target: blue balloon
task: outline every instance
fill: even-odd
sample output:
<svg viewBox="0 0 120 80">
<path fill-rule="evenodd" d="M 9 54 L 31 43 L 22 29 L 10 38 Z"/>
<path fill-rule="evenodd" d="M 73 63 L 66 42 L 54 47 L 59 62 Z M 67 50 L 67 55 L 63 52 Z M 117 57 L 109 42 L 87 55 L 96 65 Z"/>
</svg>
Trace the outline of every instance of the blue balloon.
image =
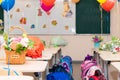
<svg viewBox="0 0 120 80">
<path fill-rule="evenodd" d="M 12 9 L 15 3 L 15 0 L 2 0 L 1 6 L 4 10 L 8 11 Z"/>
</svg>

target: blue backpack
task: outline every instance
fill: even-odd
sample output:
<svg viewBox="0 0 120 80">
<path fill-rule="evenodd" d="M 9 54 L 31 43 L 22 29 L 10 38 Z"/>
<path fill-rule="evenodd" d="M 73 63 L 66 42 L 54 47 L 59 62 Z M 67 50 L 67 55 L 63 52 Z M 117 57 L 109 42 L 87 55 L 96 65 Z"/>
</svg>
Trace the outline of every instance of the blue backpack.
<svg viewBox="0 0 120 80">
<path fill-rule="evenodd" d="M 47 75 L 47 80 L 73 80 L 72 77 L 68 74 L 64 72 L 55 72 Z"/>
<path fill-rule="evenodd" d="M 49 70 L 50 73 L 47 75 L 47 80 L 74 80 L 71 74 L 66 71 L 64 67 L 58 64 L 54 64 L 56 65 L 52 65 L 54 66 L 50 69 Z"/>
<path fill-rule="evenodd" d="M 72 76 L 73 71 L 72 64 L 72 60 L 70 56 L 65 56 L 61 58 L 58 64 L 54 64 L 52 68 L 50 69 L 49 70 L 50 74 L 47 75 L 47 80 L 74 80 Z"/>
<path fill-rule="evenodd" d="M 64 67 L 66 71 L 72 75 L 73 71 L 72 62 L 72 58 L 69 56 L 65 56 L 61 58 L 59 64 L 60 65 Z"/>
</svg>

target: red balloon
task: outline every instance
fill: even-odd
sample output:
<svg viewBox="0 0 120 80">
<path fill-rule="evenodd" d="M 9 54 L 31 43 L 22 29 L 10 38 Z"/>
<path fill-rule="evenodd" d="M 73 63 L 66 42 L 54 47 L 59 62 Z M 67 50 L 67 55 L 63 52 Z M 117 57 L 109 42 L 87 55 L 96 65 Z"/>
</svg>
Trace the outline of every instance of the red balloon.
<svg viewBox="0 0 120 80">
<path fill-rule="evenodd" d="M 41 0 L 41 4 L 42 3 L 47 6 L 50 6 L 54 4 L 55 0 Z"/>
<path fill-rule="evenodd" d="M 41 7 L 45 12 L 49 12 L 52 8 L 54 5 L 54 4 L 50 6 L 46 6 L 46 5 L 42 3 L 41 6 Z"/>
<path fill-rule="evenodd" d="M 106 2 L 105 2 L 101 5 L 104 10 L 108 12 L 112 9 L 115 3 L 115 0 L 106 0 Z"/>
</svg>

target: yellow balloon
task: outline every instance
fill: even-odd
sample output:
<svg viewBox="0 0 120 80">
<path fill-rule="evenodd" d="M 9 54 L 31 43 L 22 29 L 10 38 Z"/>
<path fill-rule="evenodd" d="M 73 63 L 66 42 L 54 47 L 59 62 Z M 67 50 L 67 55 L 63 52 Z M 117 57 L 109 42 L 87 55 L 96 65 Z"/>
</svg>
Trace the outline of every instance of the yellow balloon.
<svg viewBox="0 0 120 80">
<path fill-rule="evenodd" d="M 105 0 L 97 0 L 101 5 L 103 3 L 107 1 Z"/>
<path fill-rule="evenodd" d="M 0 5 L 2 2 L 2 0 L 0 0 Z"/>
</svg>

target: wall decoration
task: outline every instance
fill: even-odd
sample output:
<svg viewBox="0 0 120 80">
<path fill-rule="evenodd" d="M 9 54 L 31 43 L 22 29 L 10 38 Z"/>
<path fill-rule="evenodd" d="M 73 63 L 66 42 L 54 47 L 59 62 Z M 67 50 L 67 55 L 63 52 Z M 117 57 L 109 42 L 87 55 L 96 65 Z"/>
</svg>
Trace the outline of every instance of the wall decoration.
<svg viewBox="0 0 120 80">
<path fill-rule="evenodd" d="M 56 20 L 52 20 L 51 24 L 55 26 L 58 24 Z"/>
<path fill-rule="evenodd" d="M 64 12 L 63 10 L 62 16 L 67 17 L 71 17 L 72 16 L 72 12 L 70 8 L 69 1 L 70 0 L 64 0 L 63 2 L 64 8 L 63 6 Z"/>
<path fill-rule="evenodd" d="M 65 0 L 55 0 L 54 5 L 48 12 L 51 12 L 47 14 L 46 14 L 45 10 L 42 9 L 44 8 L 42 8 L 39 0 L 16 0 L 14 7 L 9 11 L 9 14 L 12 14 L 12 18 L 10 18 L 10 22 L 9 26 L 19 26 L 24 28 L 28 34 L 77 34 L 71 30 L 74 29 L 75 29 L 75 4 L 74 4 L 70 1 L 69 0 L 70 9 L 72 13 L 73 14 L 69 17 L 67 17 L 67 18 L 61 15 L 63 13 L 64 9 L 63 8 L 64 6 L 63 1 Z M 4 17 L 5 21 L 5 26 L 4 30 L 7 30 L 7 13 L 5 10 L 4 14 L 5 13 Z M 9 34 L 21 34 L 21 31 L 15 30 L 14 31 Z M 66 24 L 68 27 L 69 25 L 69 29 L 67 28 L 65 29 Z M 49 6 L 48 4 L 47 6 Z"/>
</svg>

